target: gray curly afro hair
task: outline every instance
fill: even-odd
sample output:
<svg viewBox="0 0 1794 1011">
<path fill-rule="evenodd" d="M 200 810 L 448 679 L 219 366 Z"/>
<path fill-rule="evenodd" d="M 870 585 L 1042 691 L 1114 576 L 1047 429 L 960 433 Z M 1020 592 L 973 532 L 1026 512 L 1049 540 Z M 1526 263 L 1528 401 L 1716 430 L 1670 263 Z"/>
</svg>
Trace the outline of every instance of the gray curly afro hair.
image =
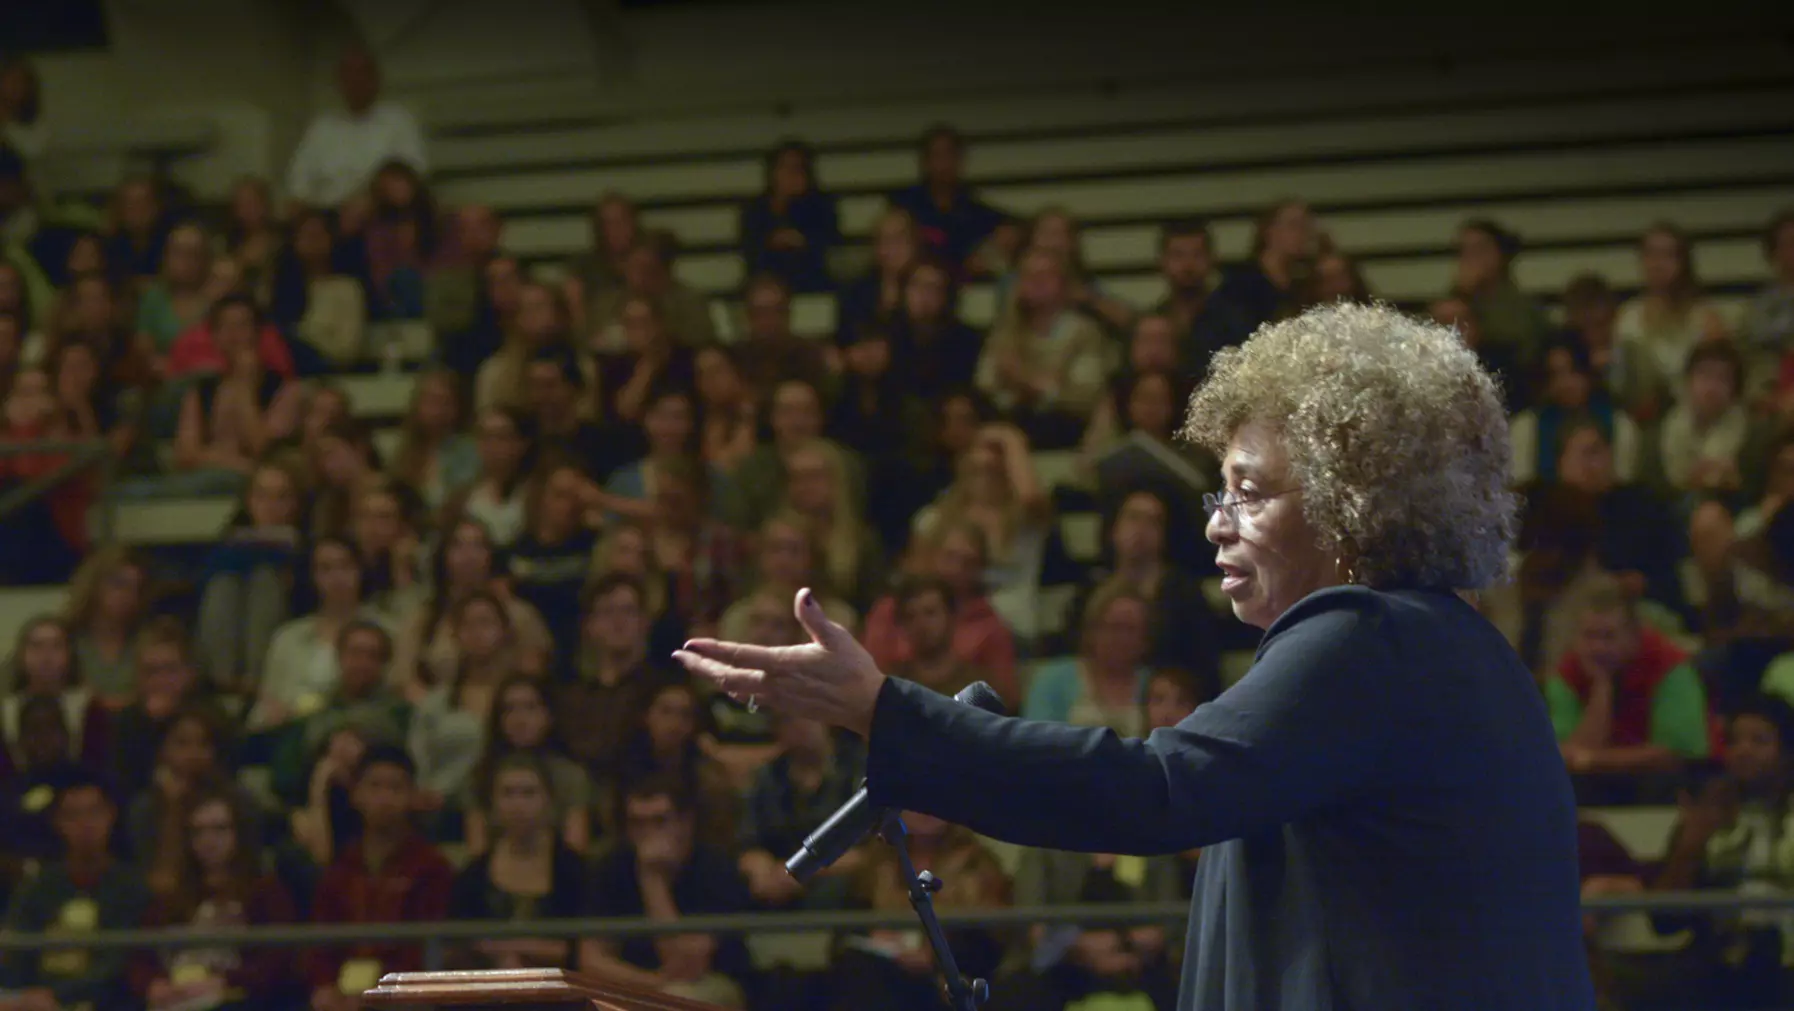
<svg viewBox="0 0 1794 1011">
<path fill-rule="evenodd" d="M 1357 581 L 1373 587 L 1412 586 L 1458 590 L 1480 589 L 1505 577 L 1519 500 L 1507 487 L 1510 454 L 1507 422 L 1497 385 L 1452 329 L 1409 317 L 1387 306 L 1341 303 L 1315 308 L 1298 317 L 1262 327 L 1242 346 L 1216 353 L 1206 381 L 1192 398 L 1183 436 L 1221 456 L 1243 424 L 1262 421 L 1280 432 L 1295 479 L 1301 484 L 1304 515 L 1324 540 L 1322 547 L 1353 559 Z"/>
</svg>

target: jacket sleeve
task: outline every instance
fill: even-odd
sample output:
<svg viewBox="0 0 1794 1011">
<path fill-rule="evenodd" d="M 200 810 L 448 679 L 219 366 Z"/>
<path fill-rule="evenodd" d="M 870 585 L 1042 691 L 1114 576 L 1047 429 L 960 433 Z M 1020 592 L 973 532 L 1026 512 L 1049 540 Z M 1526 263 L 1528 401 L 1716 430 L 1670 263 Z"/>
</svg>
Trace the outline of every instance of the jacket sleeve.
<svg viewBox="0 0 1794 1011">
<path fill-rule="evenodd" d="M 873 801 L 881 806 L 922 811 L 1021 846 L 1133 854 L 1171 853 L 1263 832 L 1323 808 L 1345 803 L 1378 783 L 1413 732 L 1406 672 L 1393 659 L 1382 604 L 1373 591 L 1343 588 L 1313 595 L 1278 621 L 1250 674 L 1216 700 L 1200 707 L 1176 727 L 1160 730 L 1145 739 L 1124 740 L 1113 731 L 1034 722 L 990 715 L 896 678 L 888 679 L 878 699 L 868 747 L 868 781 Z"/>
</svg>

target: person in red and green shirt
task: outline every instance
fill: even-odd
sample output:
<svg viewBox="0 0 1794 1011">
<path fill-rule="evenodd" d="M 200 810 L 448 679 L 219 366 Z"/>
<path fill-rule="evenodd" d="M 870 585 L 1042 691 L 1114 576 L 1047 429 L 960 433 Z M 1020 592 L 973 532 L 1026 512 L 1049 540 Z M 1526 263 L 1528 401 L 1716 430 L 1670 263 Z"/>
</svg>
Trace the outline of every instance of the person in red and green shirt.
<svg viewBox="0 0 1794 1011">
<path fill-rule="evenodd" d="M 1640 624 L 1634 602 L 1616 581 L 1602 581 L 1589 589 L 1578 615 L 1574 640 L 1544 685 L 1549 710 L 1566 763 L 1574 774 L 1639 775 L 1676 772 L 1686 760 L 1706 758 L 1712 749 L 1711 724 L 1704 688 L 1685 650 L 1657 630 Z"/>
</svg>

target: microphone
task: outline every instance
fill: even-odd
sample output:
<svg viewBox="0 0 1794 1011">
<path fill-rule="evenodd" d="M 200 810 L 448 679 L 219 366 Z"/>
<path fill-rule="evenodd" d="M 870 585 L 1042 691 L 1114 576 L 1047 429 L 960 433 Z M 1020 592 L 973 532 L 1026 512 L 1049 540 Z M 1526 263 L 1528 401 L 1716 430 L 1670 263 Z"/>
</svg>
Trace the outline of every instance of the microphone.
<svg viewBox="0 0 1794 1011">
<path fill-rule="evenodd" d="M 802 842 L 800 849 L 787 860 L 785 868 L 792 877 L 801 883 L 806 883 L 820 872 L 835 863 L 848 851 L 884 822 L 889 811 L 871 804 L 866 786 L 862 785 L 854 795 Z M 954 696 L 955 701 L 998 715 L 1006 715 L 1006 707 L 997 692 L 986 682 L 978 681 L 969 685 Z"/>
</svg>

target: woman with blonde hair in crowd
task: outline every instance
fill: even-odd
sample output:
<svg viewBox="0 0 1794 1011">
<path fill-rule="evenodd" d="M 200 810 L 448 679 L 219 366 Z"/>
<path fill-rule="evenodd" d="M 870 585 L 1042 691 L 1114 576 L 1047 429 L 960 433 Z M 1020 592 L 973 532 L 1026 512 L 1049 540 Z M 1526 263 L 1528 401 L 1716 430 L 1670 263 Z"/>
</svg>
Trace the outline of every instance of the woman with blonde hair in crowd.
<svg viewBox="0 0 1794 1011">
<path fill-rule="evenodd" d="M 1002 409 L 1034 434 L 1035 441 L 1053 449 L 1075 444 L 1101 398 L 1110 363 L 1108 343 L 1099 326 L 1074 306 L 1067 262 L 1060 253 L 1032 247 L 1019 258 L 1015 289 L 994 325 L 979 362 L 977 384 Z"/>
<path fill-rule="evenodd" d="M 391 476 L 414 490 L 431 510 L 439 508 L 450 495 L 472 481 L 479 472 L 479 458 L 473 441 L 464 433 L 465 413 L 459 382 L 454 372 L 437 369 L 421 374 L 415 382 L 411 401 L 402 425 L 402 440 L 388 468 Z"/>
<path fill-rule="evenodd" d="M 579 351 L 572 340 L 571 317 L 567 304 L 561 293 L 547 284 L 524 280 L 519 290 L 517 311 L 512 316 L 500 349 L 479 367 L 474 384 L 474 406 L 482 411 L 492 407 L 522 407 L 526 403 L 525 373 L 532 355 L 545 347 L 564 346 Z M 582 368 L 591 367 L 581 354 Z"/>
<path fill-rule="evenodd" d="M 458 810 L 484 747 L 484 730 L 501 686 L 509 678 L 522 672 L 516 666 L 515 636 L 505 604 L 489 590 L 476 590 L 456 603 L 450 617 L 459 658 L 452 677 L 431 687 L 415 706 L 408 731 L 407 748 L 417 765 L 418 805 L 425 811 Z"/>
<path fill-rule="evenodd" d="M 1132 325 L 1137 312 L 1126 303 L 1104 293 L 1085 262 L 1081 244 L 1081 226 L 1070 210 L 1060 205 L 1054 205 L 1039 210 L 1024 228 L 1020 249 L 1042 249 L 1060 256 L 1067 265 L 1067 280 L 1073 305 L 1115 332 L 1126 332 Z M 996 289 L 999 306 L 1006 304 L 1019 274 L 1019 258 L 1016 269 L 1012 269 L 997 281 Z"/>
<path fill-rule="evenodd" d="M 903 283 L 910 267 L 921 254 L 921 241 L 915 220 L 908 212 L 894 207 L 885 209 L 872 229 L 872 266 L 867 272 L 844 287 L 838 297 L 838 329 L 843 335 L 866 323 L 886 323 L 901 307 L 903 300 Z"/>
<path fill-rule="evenodd" d="M 1725 320 L 1704 296 L 1694 267 L 1692 245 L 1686 233 L 1672 223 L 1660 222 L 1647 229 L 1638 240 L 1641 292 L 1621 305 L 1614 325 L 1620 344 L 1645 362 L 1652 379 L 1660 406 L 1681 398 L 1684 367 L 1693 348 L 1703 341 L 1723 339 L 1729 330 Z"/>
<path fill-rule="evenodd" d="M 1084 608 L 1078 636 L 1078 656 L 1055 659 L 1039 667 L 1029 685 L 1022 713 L 1025 718 L 1087 726 L 1106 726 L 1129 738 L 1142 734 L 1140 719 L 1151 669 L 1146 666 L 1152 640 L 1153 602 L 1127 580 L 1115 576 L 1099 587 Z"/>
<path fill-rule="evenodd" d="M 912 527 L 915 534 L 924 538 L 961 522 L 977 526 L 984 535 L 989 564 L 984 577 L 994 607 L 1019 640 L 1032 641 L 1038 626 L 1039 580 L 1051 527 L 1051 502 L 1034 469 L 1026 436 L 1011 424 L 992 424 L 982 429 L 971 447 L 957 463 L 955 481 L 934 502 L 916 515 Z"/>
<path fill-rule="evenodd" d="M 745 638 L 748 633 L 752 611 L 751 599 L 755 594 L 766 592 L 788 598 L 803 586 L 817 587 L 816 593 L 823 610 L 833 620 L 847 628 L 858 628 L 859 616 L 852 606 L 827 589 L 820 563 L 823 553 L 813 524 L 803 516 L 789 509 L 776 512 L 761 525 L 755 543 L 755 583 L 752 591 L 729 606 L 722 616 L 718 633 L 727 639 Z"/>
<path fill-rule="evenodd" d="M 878 536 L 855 511 L 854 501 L 840 447 L 828 440 L 816 439 L 793 452 L 786 460 L 786 486 L 782 508 L 801 516 L 810 523 L 821 551 L 820 566 L 830 586 L 857 610 L 864 611 L 883 587 L 884 559 Z"/>
<path fill-rule="evenodd" d="M 127 703 L 135 688 L 134 639 L 146 616 L 148 573 L 145 561 L 123 545 L 109 544 L 88 556 L 74 574 L 64 615 L 73 633 L 72 649 L 90 686 L 104 703 L 115 708 Z"/>
</svg>

